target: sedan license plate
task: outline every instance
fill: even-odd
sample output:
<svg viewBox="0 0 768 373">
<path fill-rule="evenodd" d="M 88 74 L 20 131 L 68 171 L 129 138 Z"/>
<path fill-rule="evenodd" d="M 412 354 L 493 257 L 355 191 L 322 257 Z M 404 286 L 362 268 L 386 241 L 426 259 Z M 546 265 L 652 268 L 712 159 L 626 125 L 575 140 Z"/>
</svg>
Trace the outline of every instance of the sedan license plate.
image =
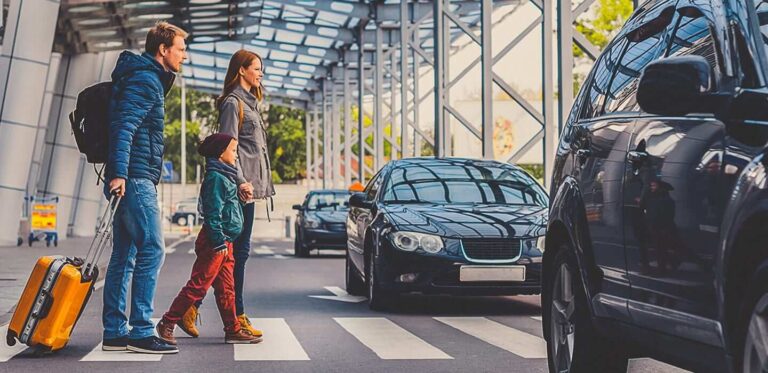
<svg viewBox="0 0 768 373">
<path fill-rule="evenodd" d="M 514 265 L 512 266 L 488 266 L 466 265 L 460 267 L 460 282 L 499 282 L 503 281 L 516 282 L 521 282 L 525 281 L 525 266 Z"/>
</svg>

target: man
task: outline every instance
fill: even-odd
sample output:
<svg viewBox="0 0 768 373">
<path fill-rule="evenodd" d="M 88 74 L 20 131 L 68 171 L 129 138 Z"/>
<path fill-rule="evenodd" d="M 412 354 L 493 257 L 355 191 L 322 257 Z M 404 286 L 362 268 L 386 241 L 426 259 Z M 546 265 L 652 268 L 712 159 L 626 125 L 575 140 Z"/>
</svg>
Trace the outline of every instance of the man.
<svg viewBox="0 0 768 373">
<path fill-rule="evenodd" d="M 179 349 L 155 337 L 152 320 L 154 296 L 158 274 L 164 258 L 164 241 L 161 224 L 161 214 L 158 206 L 156 186 L 160 179 L 163 150 L 164 98 L 171 88 L 175 77 L 186 57 L 185 30 L 164 22 L 160 22 L 148 31 L 144 53 L 139 55 L 126 51 L 120 55 L 112 75 L 113 89 L 110 105 L 110 143 L 105 194 L 116 194 L 122 197 L 113 225 L 113 250 L 105 278 L 103 316 L 103 349 L 109 351 L 130 351 L 155 354 L 177 353 Z M 130 322 L 126 316 L 127 296 L 130 284 L 131 294 Z"/>
</svg>

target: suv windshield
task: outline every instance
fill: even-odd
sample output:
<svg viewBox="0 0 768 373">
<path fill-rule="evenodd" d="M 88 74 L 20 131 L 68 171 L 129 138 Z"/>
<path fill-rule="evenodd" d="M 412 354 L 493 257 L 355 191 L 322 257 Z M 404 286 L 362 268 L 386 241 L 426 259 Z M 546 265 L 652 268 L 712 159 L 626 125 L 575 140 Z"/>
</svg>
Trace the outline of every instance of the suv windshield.
<svg viewBox="0 0 768 373">
<path fill-rule="evenodd" d="M 310 195 L 307 205 L 308 210 L 338 210 L 347 209 L 350 195 L 349 193 L 321 193 L 317 194 Z"/>
<path fill-rule="evenodd" d="M 384 193 L 383 202 L 408 203 L 428 203 L 445 204 L 449 203 L 492 204 L 512 204 L 548 206 L 548 198 L 537 182 L 524 172 L 509 166 L 490 162 L 486 163 L 453 163 L 449 164 L 435 163 L 419 165 L 413 164 L 393 170 Z"/>
</svg>

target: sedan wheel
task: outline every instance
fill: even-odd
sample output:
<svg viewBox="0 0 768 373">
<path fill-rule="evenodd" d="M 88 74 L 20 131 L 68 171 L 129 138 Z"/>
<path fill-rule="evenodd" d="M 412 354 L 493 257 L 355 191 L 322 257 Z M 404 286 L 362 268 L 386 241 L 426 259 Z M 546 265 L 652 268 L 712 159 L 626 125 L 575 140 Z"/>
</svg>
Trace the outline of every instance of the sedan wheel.
<svg viewBox="0 0 768 373">
<path fill-rule="evenodd" d="M 393 302 L 396 300 L 393 295 L 380 287 L 377 276 L 377 271 L 374 254 L 368 254 L 368 261 L 367 280 L 368 290 L 369 308 L 373 310 L 382 311 L 388 309 L 393 306 Z"/>
<path fill-rule="evenodd" d="M 745 339 L 743 361 L 743 372 L 768 372 L 768 294 L 763 294 L 753 308 L 747 329 Z"/>
<path fill-rule="evenodd" d="M 187 224 L 187 218 L 183 216 L 177 219 L 177 224 L 180 226 L 186 226 Z"/>
</svg>

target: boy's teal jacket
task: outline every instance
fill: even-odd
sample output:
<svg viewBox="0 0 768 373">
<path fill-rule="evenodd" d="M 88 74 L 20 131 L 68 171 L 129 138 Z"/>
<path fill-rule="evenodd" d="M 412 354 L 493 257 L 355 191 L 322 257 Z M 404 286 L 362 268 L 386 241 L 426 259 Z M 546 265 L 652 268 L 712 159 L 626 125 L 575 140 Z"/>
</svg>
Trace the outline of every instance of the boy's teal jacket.
<svg viewBox="0 0 768 373">
<path fill-rule="evenodd" d="M 241 232 L 243 224 L 242 208 L 237 193 L 237 185 L 229 178 L 217 170 L 210 169 L 206 171 L 201 190 L 201 208 L 204 219 L 204 229 L 208 229 L 209 238 L 215 249 L 222 249 L 225 241 L 232 242 L 238 237 Z"/>
</svg>

